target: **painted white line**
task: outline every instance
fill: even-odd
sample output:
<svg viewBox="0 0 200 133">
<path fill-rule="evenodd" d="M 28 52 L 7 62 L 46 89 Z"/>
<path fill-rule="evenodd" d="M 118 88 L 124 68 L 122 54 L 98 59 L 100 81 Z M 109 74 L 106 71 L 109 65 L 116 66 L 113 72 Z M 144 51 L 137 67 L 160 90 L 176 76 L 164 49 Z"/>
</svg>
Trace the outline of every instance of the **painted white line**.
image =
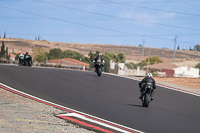
<svg viewBox="0 0 200 133">
<path fill-rule="evenodd" d="M 88 118 L 82 115 L 75 113 L 69 113 L 67 114 L 60 114 L 57 116 L 66 116 L 77 117 L 77 118 L 85 120 L 99 125 L 112 129 L 120 132 L 127 133 L 131 133 L 131 132 L 118 128 L 104 123 L 94 120 Z M 144 133 L 138 130 L 134 130 L 139 133 Z"/>
<path fill-rule="evenodd" d="M 129 127 L 118 124 L 104 119 L 91 115 L 75 110 L 61 105 L 54 103 L 48 101 L 34 96 L 23 92 L 15 89 L 6 85 L 2 83 L 0 83 L 0 85 L 1 85 L 9 89 L 17 92 L 22 94 L 33 98 L 41 101 L 44 102 L 60 107 L 71 111 L 74 112 L 87 116 L 92 117 L 90 118 L 94 118 L 101 121 L 114 125 L 120 127 L 130 130 L 132 130 L 134 132 L 143 133 L 143 132 Z"/>
<path fill-rule="evenodd" d="M 199 94 L 192 92 L 184 90 L 171 87 L 166 86 L 161 84 L 157 84 L 157 86 L 158 86 L 172 90 L 184 93 L 196 96 L 200 97 L 200 94 Z"/>
</svg>

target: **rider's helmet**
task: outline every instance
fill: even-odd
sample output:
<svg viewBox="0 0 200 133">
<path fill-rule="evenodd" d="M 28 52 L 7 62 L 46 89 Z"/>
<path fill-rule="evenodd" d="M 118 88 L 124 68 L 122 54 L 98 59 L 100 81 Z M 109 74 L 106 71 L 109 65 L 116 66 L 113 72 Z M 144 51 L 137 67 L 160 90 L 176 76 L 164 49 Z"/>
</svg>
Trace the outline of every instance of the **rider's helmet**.
<svg viewBox="0 0 200 133">
<path fill-rule="evenodd" d="M 150 72 L 149 74 L 148 72 L 147 77 L 153 77 L 153 76 Z"/>
<path fill-rule="evenodd" d="M 26 55 L 28 55 L 28 52 L 26 52 Z"/>
</svg>

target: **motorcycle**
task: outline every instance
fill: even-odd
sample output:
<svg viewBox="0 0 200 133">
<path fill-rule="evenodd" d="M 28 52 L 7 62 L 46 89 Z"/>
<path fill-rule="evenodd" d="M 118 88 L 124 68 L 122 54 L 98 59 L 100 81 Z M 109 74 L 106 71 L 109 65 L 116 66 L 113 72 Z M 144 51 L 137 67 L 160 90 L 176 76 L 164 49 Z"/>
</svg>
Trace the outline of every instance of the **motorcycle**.
<svg viewBox="0 0 200 133">
<path fill-rule="evenodd" d="M 33 63 L 32 58 L 30 55 L 26 55 L 26 57 L 25 55 L 23 59 L 21 58 L 19 58 L 19 66 L 23 65 L 26 66 L 32 66 Z"/>
<path fill-rule="evenodd" d="M 151 99 L 153 91 L 153 87 L 149 85 L 147 85 L 144 90 L 143 92 L 143 96 L 141 100 L 142 102 L 142 106 L 144 107 L 148 107 L 150 102 L 151 102 Z"/>
<path fill-rule="evenodd" d="M 18 64 L 19 66 L 24 65 L 24 57 L 19 57 L 19 61 Z"/>
<path fill-rule="evenodd" d="M 102 62 L 101 62 L 100 58 L 99 61 L 98 59 L 96 64 L 95 62 L 96 72 L 98 76 L 101 76 L 101 74 L 103 70 L 104 63 Z"/>
</svg>

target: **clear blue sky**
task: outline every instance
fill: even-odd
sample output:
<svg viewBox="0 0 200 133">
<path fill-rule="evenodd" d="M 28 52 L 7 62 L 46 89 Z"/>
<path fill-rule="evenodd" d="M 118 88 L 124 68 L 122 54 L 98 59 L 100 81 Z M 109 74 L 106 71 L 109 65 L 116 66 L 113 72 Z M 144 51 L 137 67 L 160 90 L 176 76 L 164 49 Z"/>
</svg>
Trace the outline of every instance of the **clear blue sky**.
<svg viewBox="0 0 200 133">
<path fill-rule="evenodd" d="M 8 38 L 11 37 L 29 39 L 34 40 L 37 35 L 43 40 L 58 42 L 80 43 L 83 44 L 90 43 L 101 44 L 128 45 L 137 46 L 143 42 L 145 38 L 145 47 L 151 47 L 162 48 L 164 47 L 172 49 L 174 48 L 174 40 L 176 34 L 178 37 L 177 42 L 181 49 L 186 49 L 200 43 L 200 0 L 0 0 L 0 34 L 2 38 L 5 31 Z"/>
</svg>

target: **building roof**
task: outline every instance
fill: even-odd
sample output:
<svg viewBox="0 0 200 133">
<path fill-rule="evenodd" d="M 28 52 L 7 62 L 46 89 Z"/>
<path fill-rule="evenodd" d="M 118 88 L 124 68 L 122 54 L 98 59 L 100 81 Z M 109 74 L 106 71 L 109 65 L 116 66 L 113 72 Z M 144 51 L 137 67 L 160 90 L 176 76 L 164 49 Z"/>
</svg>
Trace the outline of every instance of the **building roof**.
<svg viewBox="0 0 200 133">
<path fill-rule="evenodd" d="M 22 51 L 20 52 L 14 52 L 17 54 L 22 54 L 20 53 L 25 54 L 27 53 Z M 31 55 L 32 57 L 33 53 L 29 52 L 28 52 L 30 56 Z"/>
<path fill-rule="evenodd" d="M 144 66 L 144 68 L 155 69 L 161 69 L 159 70 L 164 69 L 171 69 L 176 68 L 178 67 L 174 64 L 170 63 L 159 63 L 157 64 L 156 64 Z"/>
<path fill-rule="evenodd" d="M 48 60 L 48 62 L 52 63 L 56 63 L 63 64 L 61 63 L 65 64 L 78 65 L 89 67 L 91 65 L 89 64 L 75 59 L 69 58 L 64 58 L 60 59 Z"/>
</svg>

